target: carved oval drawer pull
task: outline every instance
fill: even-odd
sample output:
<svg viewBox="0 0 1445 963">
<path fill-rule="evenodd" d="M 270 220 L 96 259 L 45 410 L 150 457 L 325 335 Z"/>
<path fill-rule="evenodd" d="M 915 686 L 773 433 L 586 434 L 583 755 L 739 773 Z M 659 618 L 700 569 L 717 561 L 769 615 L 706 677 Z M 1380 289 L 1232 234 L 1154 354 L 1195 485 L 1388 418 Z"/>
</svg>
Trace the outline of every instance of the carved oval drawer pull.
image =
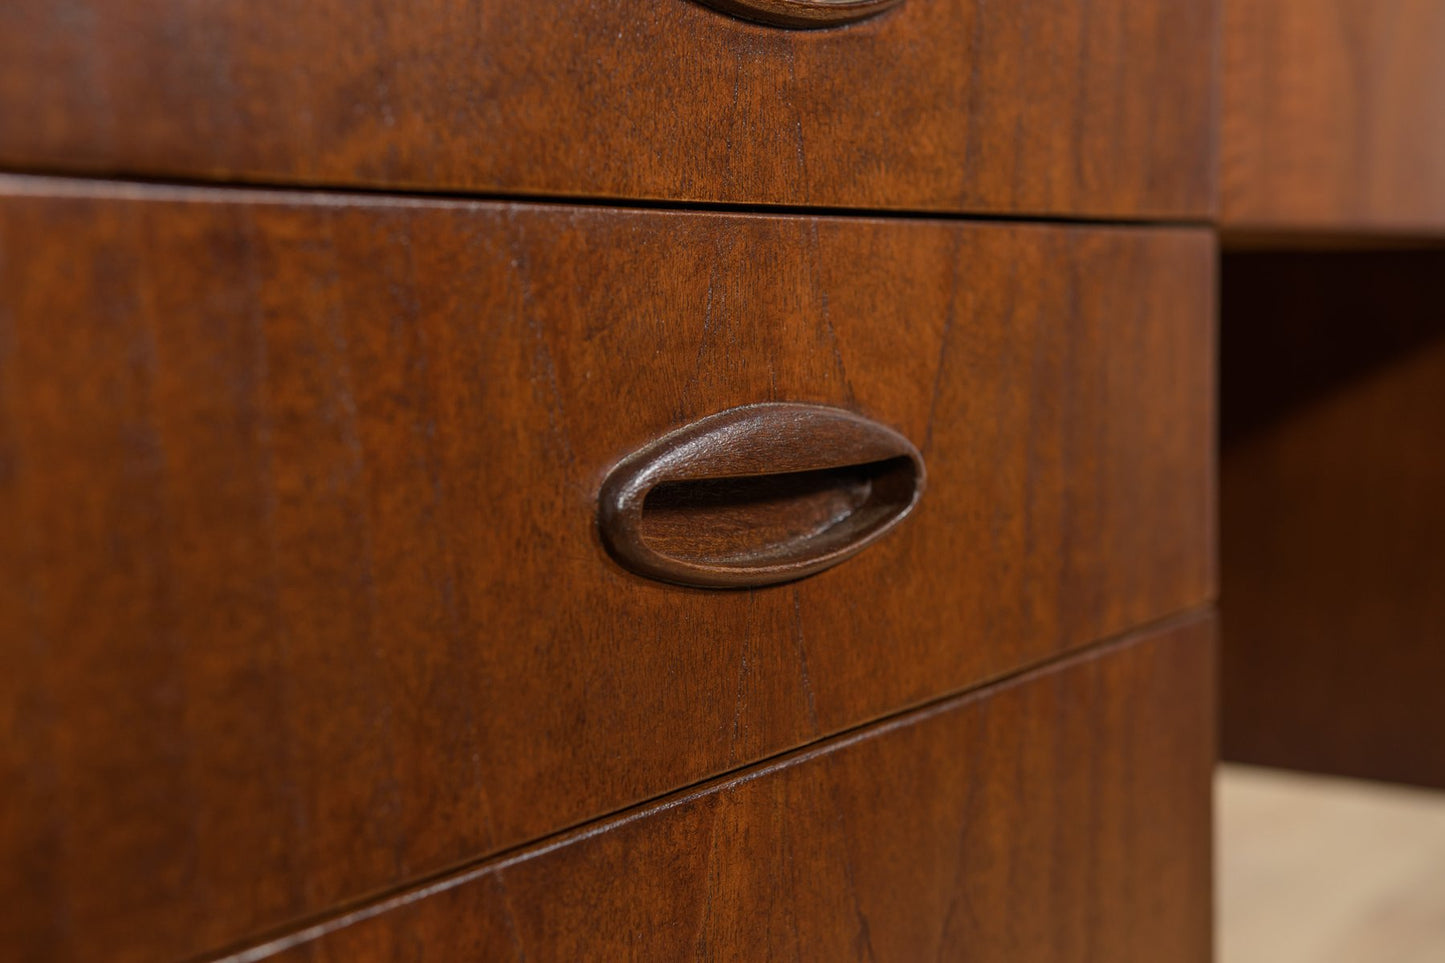
<svg viewBox="0 0 1445 963">
<path fill-rule="evenodd" d="M 701 0 L 707 5 L 737 17 L 775 26 L 804 29 L 837 26 L 872 17 L 898 4 L 902 0 Z"/>
<path fill-rule="evenodd" d="M 910 512 L 924 490 L 925 470 L 919 450 L 898 432 L 846 410 L 811 404 L 769 403 L 739 407 L 708 416 L 663 436 L 622 460 L 606 477 L 599 495 L 599 527 L 605 545 L 622 565 L 648 577 L 692 586 L 733 587 L 773 584 L 815 573 L 855 554 L 896 525 Z"/>
</svg>

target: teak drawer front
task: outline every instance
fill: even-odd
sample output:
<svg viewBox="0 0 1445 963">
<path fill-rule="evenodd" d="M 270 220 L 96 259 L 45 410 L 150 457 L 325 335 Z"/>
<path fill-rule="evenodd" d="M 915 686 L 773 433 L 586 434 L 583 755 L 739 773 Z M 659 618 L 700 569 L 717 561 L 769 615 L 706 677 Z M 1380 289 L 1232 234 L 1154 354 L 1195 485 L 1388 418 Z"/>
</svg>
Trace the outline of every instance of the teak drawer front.
<svg viewBox="0 0 1445 963">
<path fill-rule="evenodd" d="M 877 17 L 841 28 L 801 31 L 747 23 L 690 0 L 554 0 L 544 3 L 481 4 L 467 0 L 358 4 L 351 0 L 281 0 L 265 5 L 175 0 L 6 0 L 0 17 L 0 165 L 36 171 L 57 169 L 296 184 L 691 201 L 1196 219 L 1213 211 L 1216 0 L 1141 3 L 1136 0 L 907 0 Z"/>
<path fill-rule="evenodd" d="M 296 943 L 254 947 L 255 956 L 283 963 L 379 963 L 407 960 L 716 960 L 919 961 L 948 959 L 984 963 L 1205 963 L 1211 959 L 1211 776 L 1214 754 L 1212 621 L 1198 619 L 854 734 L 435 884 L 422 899 L 410 892 L 292 937 Z"/>
<path fill-rule="evenodd" d="M 7 869 L 1 911 L 46 957 L 119 959 L 180 957 L 574 824 L 1195 605 L 1212 595 L 1212 244 L 1209 232 L 639 212 L 255 192 L 110 187 L 10 178 L 0 205 L 0 513 L 1 637 L 15 641 L 0 704 L 15 705 L 8 775 Z M 677 588 L 628 574 L 604 553 L 593 522 L 599 481 L 617 458 L 677 425 L 735 405 L 772 399 L 837 404 L 896 428 L 922 448 L 930 476 L 924 500 L 900 528 L 843 565 L 787 586 L 732 592 Z"/>
<path fill-rule="evenodd" d="M 1227 228 L 1246 230 L 1394 231 L 1440 233 L 1445 230 L 1445 5 L 1439 0 L 1226 0 L 1223 67 L 1222 168 L 1222 218 Z"/>
</svg>

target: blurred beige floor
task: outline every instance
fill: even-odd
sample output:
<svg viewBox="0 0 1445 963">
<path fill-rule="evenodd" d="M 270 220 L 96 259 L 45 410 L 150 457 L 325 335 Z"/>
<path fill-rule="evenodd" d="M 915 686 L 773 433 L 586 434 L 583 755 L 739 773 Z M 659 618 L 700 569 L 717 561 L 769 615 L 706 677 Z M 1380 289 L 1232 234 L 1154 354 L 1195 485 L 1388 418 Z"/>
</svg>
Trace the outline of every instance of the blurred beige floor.
<svg viewBox="0 0 1445 963">
<path fill-rule="evenodd" d="M 1232 765 L 1220 766 L 1217 782 L 1219 963 L 1445 963 L 1445 793 Z"/>
</svg>

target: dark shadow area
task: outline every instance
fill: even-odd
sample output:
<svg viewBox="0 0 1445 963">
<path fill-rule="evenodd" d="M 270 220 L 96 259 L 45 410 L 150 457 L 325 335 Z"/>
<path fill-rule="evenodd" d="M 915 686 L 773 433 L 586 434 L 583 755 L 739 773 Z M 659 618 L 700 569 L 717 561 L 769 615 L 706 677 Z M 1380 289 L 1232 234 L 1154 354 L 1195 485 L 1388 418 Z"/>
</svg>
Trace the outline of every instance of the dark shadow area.
<svg viewBox="0 0 1445 963">
<path fill-rule="evenodd" d="M 648 493 L 643 505 L 641 528 L 644 539 L 655 549 L 671 556 L 686 559 L 727 559 L 765 556 L 843 525 L 860 534 L 909 506 L 916 483 L 914 462 L 906 456 L 876 462 L 810 471 L 665 482 Z"/>
<path fill-rule="evenodd" d="M 1225 252 L 1221 261 L 1221 440 L 1225 445 L 1433 341 L 1445 339 L 1445 248 L 1409 250 L 1326 250 Z"/>
<path fill-rule="evenodd" d="M 1220 503 L 1222 647 L 1222 756 L 1230 760 L 1445 787 L 1445 250 L 1349 250 L 1227 253 L 1222 262 Z"/>
</svg>

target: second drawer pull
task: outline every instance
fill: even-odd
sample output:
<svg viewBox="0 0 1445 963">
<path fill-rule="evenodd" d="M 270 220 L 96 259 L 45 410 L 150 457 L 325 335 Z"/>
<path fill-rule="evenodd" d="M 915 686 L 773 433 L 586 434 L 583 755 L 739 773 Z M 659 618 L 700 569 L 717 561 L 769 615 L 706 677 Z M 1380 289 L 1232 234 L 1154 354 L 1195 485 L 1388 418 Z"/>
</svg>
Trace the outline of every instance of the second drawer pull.
<svg viewBox="0 0 1445 963">
<path fill-rule="evenodd" d="M 819 571 L 856 554 L 909 514 L 924 489 L 923 459 L 913 443 L 892 429 L 842 409 L 809 404 L 769 403 L 734 408 L 696 421 L 662 437 L 624 459 L 606 477 L 599 496 L 599 528 L 605 544 L 620 563 L 641 574 L 666 581 L 702 587 L 758 586 L 791 580 Z"/>
</svg>

